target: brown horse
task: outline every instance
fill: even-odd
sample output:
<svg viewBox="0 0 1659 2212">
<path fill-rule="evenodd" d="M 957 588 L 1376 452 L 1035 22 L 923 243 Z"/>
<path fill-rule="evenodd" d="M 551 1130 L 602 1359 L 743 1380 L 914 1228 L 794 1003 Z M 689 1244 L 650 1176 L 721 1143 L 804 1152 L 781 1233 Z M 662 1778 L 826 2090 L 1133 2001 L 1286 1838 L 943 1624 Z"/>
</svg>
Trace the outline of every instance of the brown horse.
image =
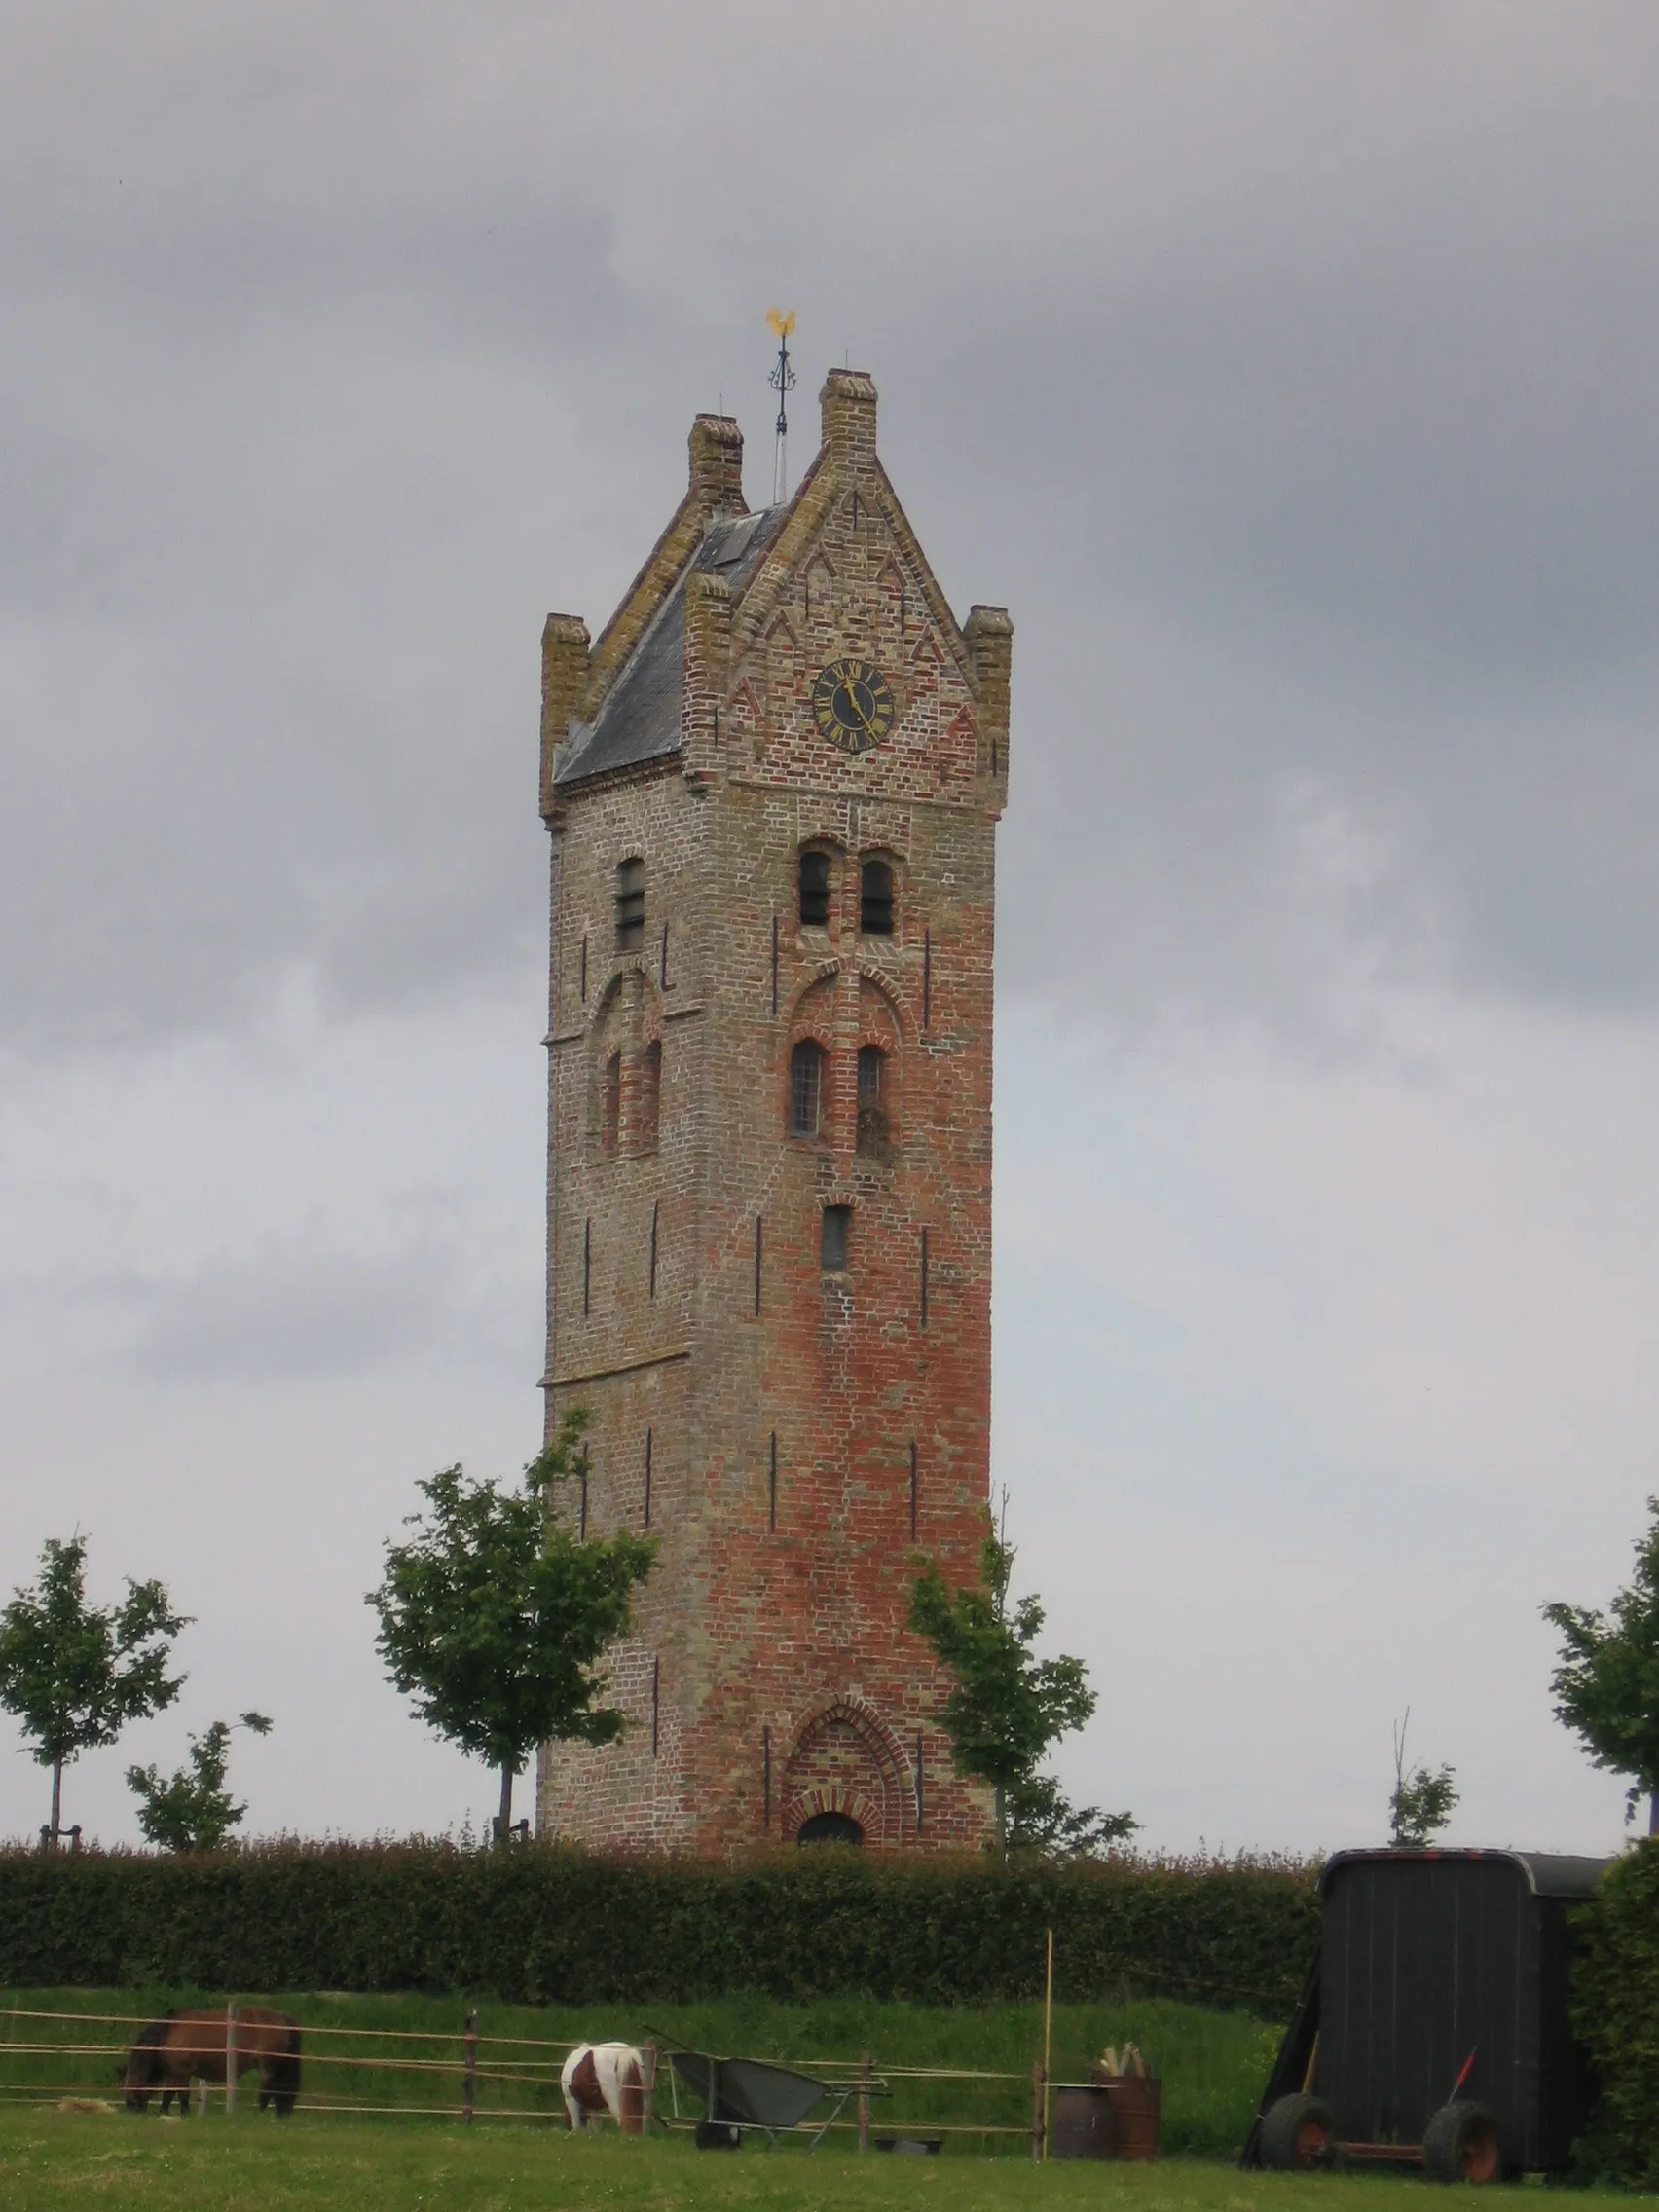
<svg viewBox="0 0 1659 2212">
<path fill-rule="evenodd" d="M 223 2083 L 227 2076 L 227 2011 L 222 2008 L 169 2012 L 142 2028 L 117 2077 L 124 2079 L 128 2110 L 146 2112 L 151 2091 L 160 2089 L 163 2114 L 175 2099 L 181 2115 L 187 2112 L 192 2080 Z M 240 2007 L 234 2029 L 237 2077 L 257 2066 L 260 2080 L 259 2108 L 273 2107 L 280 2118 L 292 2111 L 300 2085 L 300 2031 L 292 2016 L 262 2005 Z"/>
</svg>

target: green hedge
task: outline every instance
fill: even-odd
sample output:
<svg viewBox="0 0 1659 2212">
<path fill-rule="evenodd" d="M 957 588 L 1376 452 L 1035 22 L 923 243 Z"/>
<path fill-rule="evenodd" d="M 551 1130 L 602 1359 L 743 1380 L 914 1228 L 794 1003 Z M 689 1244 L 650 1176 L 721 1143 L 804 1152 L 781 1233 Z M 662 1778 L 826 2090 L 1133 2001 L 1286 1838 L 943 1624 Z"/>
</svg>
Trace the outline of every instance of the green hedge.
<svg viewBox="0 0 1659 2212">
<path fill-rule="evenodd" d="M 1082 2001 L 1119 1992 L 1178 1998 L 1282 2017 L 1294 2003 L 1317 1932 L 1314 1868 L 1294 1864 L 1111 1862 L 1001 1866 L 980 1857 L 909 1859 L 829 1851 L 773 1855 L 730 1867 L 678 1860 L 610 1858 L 535 1844 L 491 1853 L 420 1842 L 400 1845 L 279 1844 L 185 1857 L 92 1852 L 73 1857 L 0 1850 L 0 1982 L 11 1986 L 175 1984 L 243 1990 L 464 1991 L 512 2002 L 694 2001 L 749 1991 L 793 2002 L 839 1994 L 936 2004 L 1010 2001 L 1041 1994 L 1045 1929 L 1054 1928 L 1056 1996 Z"/>
<path fill-rule="evenodd" d="M 1596 2069 L 1600 2096 L 1590 2135 L 1579 2151 L 1586 2174 L 1620 2179 L 1649 2189 L 1659 2186 L 1659 1839 L 1641 1843 L 1614 1862 L 1599 1883 L 1593 1899 L 1574 1916 L 1579 1941 L 1572 1965 L 1572 2023 Z"/>
</svg>

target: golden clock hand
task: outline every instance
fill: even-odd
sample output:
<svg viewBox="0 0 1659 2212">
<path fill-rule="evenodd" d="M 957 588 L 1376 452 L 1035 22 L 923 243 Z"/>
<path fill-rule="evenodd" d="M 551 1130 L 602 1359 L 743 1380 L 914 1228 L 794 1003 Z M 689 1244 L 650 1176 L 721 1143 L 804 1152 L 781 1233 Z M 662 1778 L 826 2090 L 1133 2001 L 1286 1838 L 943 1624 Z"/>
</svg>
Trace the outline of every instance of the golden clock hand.
<svg viewBox="0 0 1659 2212">
<path fill-rule="evenodd" d="M 843 684 L 843 688 L 854 713 L 869 737 L 874 743 L 876 735 L 873 725 L 860 705 L 852 685 L 850 682 Z"/>
</svg>

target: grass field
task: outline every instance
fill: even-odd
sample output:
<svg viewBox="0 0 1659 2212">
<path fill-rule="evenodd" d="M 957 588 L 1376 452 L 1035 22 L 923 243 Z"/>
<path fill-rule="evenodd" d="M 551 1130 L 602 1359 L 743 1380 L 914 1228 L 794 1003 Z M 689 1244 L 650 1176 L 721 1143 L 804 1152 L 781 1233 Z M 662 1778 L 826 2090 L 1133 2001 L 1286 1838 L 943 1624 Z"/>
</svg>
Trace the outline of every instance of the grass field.
<svg viewBox="0 0 1659 2212">
<path fill-rule="evenodd" d="M 301 2113 L 284 2124 L 253 2115 L 146 2124 L 128 2116 L 65 2114 L 50 2108 L 0 2112 L 0 2184 L 7 2212 L 80 2212 L 92 2205 L 133 2212 L 872 2212 L 935 2206 L 953 2212 L 1411 2212 L 1431 2186 L 1409 2178 L 1245 2176 L 1221 2163 L 1185 2160 L 1141 2166 L 1058 2161 L 1040 2168 L 1016 2159 L 898 2159 L 827 2146 L 808 2157 L 797 2144 L 777 2152 L 697 2153 L 685 2138 L 627 2142 L 612 2134 L 573 2137 L 548 2127 L 329 2120 Z M 1573 2194 L 1584 2212 L 1622 2201 L 1599 2193 Z"/>
<path fill-rule="evenodd" d="M 1164 2160 L 1155 2167 L 1059 2161 L 1035 2169 L 1022 2135 L 947 2135 L 940 2158 L 857 2157 L 849 2132 L 832 2136 L 812 2156 L 798 2138 L 769 2152 L 753 2142 L 737 2155 L 697 2152 L 686 2135 L 626 2142 L 610 2131 L 571 2137 L 557 2123 L 556 2055 L 534 2045 L 608 2034 L 644 2041 L 651 2028 L 702 2046 L 850 2070 L 866 2048 L 892 2074 L 895 2094 L 875 2107 L 876 2131 L 934 2131 L 977 2120 L 1020 2130 L 1029 2122 L 1029 2070 L 1042 2033 L 1039 2008 L 932 2009 L 840 2002 L 794 2008 L 753 1998 L 704 2006 L 582 2010 L 479 2006 L 481 2034 L 535 2042 L 482 2046 L 477 2123 L 466 2128 L 445 2113 L 457 2101 L 464 2000 L 318 1995 L 276 1997 L 307 2028 L 302 2108 L 286 2122 L 257 2113 L 250 2079 L 231 2119 L 216 2091 L 205 2115 L 183 2121 L 121 2110 L 115 2049 L 79 2054 L 20 2047 L 49 2041 L 127 2044 L 130 2029 L 79 2023 L 95 2013 L 157 2013 L 170 2005 L 216 2002 L 215 1992 L 20 1991 L 0 1995 L 0 2204 L 6 2212 L 59 2212 L 98 2205 L 120 2212 L 545 2212 L 612 2207 L 749 2212 L 948 2205 L 953 2212 L 1007 2212 L 1089 2205 L 1113 2212 L 1402 2212 L 1428 2186 L 1413 2178 L 1241 2175 L 1232 2166 L 1276 2044 L 1276 2031 L 1250 2017 L 1152 2001 L 1054 2009 L 1053 2078 L 1075 2080 L 1105 2044 L 1137 2040 L 1164 2083 Z M 374 2051 L 423 2055 L 429 2066 L 367 2073 L 321 2060 L 323 2050 L 347 2059 Z M 903 2074 L 903 2067 L 954 2069 L 1013 2079 L 943 2082 Z M 325 2109 L 326 2101 L 390 2103 L 395 2111 L 372 2119 Z M 102 2110 L 62 2110 L 64 2094 L 101 2101 Z M 434 2042 L 387 2043 L 373 2032 L 387 2030 Z M 20 2010 L 72 2015 L 55 2023 L 19 2017 Z M 1614 2197 L 1573 2193 L 1586 2211 Z M 545 2118 L 502 2118 L 505 2104 Z"/>
</svg>

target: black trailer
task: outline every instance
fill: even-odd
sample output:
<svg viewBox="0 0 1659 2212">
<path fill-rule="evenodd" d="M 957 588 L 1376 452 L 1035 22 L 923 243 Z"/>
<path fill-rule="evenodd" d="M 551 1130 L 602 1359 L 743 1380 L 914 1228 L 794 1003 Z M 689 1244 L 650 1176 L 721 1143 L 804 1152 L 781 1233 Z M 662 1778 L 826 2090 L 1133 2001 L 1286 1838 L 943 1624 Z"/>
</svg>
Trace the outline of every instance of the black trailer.
<svg viewBox="0 0 1659 2212">
<path fill-rule="evenodd" d="M 1321 1942 L 1242 2154 L 1245 2166 L 1287 2168 L 1342 2163 L 1417 2166 L 1439 2180 L 1490 2180 L 1526 2171 L 1564 2171 L 1589 2115 L 1593 2083 L 1568 2023 L 1569 1909 L 1589 1895 L 1610 1861 L 1503 1851 L 1377 1850 L 1342 1852 L 1329 1861 L 1321 1879 Z"/>
</svg>

